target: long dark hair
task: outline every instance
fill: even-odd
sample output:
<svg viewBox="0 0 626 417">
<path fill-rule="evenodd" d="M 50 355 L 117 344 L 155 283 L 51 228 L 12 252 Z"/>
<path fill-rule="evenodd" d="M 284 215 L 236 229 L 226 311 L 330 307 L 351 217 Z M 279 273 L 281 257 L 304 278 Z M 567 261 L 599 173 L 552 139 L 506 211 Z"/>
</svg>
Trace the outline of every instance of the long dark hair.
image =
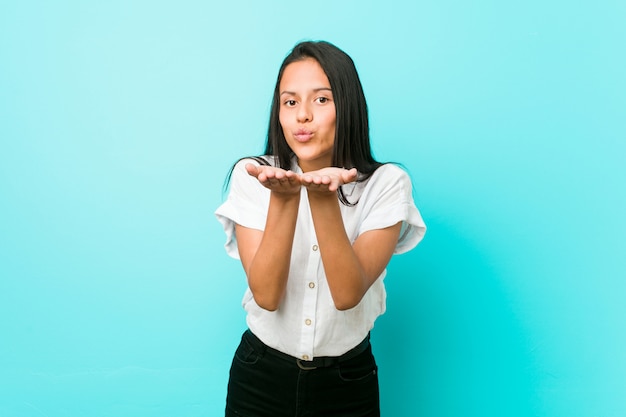
<svg viewBox="0 0 626 417">
<path fill-rule="evenodd" d="M 279 86 L 285 69 L 289 64 L 311 58 L 318 62 L 329 80 L 335 104 L 336 116 L 335 137 L 331 165 L 348 169 L 356 168 L 359 174 L 359 181 L 366 181 L 382 163 L 375 160 L 371 152 L 367 104 L 361 83 L 353 60 L 344 52 L 333 44 L 323 41 L 306 41 L 297 44 L 285 58 L 279 70 L 272 101 L 266 145 L 264 155 L 275 157 L 279 167 L 287 170 L 291 168 L 294 153 L 288 145 L 279 120 L 280 100 Z M 357 204 L 347 201 L 341 186 L 338 191 L 340 201 L 347 205 Z M 269 161 L 260 157 L 254 157 L 260 164 L 269 165 Z"/>
</svg>

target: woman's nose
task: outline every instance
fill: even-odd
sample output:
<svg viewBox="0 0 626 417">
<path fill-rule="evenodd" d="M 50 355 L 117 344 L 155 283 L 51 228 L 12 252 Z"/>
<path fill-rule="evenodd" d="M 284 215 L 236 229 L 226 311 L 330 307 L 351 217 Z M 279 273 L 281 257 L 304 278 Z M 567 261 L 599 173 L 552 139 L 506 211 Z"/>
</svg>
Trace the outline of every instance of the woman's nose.
<svg viewBox="0 0 626 417">
<path fill-rule="evenodd" d="M 298 122 L 302 123 L 311 121 L 313 117 L 312 114 L 310 107 L 307 104 L 303 103 L 299 106 L 298 105 L 297 118 Z"/>
</svg>

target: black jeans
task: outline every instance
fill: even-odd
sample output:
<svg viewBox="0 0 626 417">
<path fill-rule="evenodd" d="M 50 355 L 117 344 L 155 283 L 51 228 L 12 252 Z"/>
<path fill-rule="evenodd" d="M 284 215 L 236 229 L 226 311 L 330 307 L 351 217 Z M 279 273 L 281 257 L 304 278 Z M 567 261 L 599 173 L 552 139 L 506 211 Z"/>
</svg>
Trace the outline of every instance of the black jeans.
<svg viewBox="0 0 626 417">
<path fill-rule="evenodd" d="M 380 417 L 377 367 L 368 340 L 366 347 L 357 355 L 346 360 L 339 359 L 333 364 L 313 369 L 302 369 L 295 358 L 289 357 L 266 346 L 248 330 L 244 333 L 240 344 L 236 351 L 231 368 L 226 405 L 226 417 L 240 416 L 247 417 Z"/>
</svg>

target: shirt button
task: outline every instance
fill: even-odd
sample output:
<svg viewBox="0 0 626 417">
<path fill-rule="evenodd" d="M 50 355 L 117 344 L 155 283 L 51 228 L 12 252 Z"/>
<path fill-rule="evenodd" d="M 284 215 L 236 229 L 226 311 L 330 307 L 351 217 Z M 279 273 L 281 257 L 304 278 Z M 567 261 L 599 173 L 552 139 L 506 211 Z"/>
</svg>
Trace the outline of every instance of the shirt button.
<svg viewBox="0 0 626 417">
<path fill-rule="evenodd" d="M 309 360 L 309 356 L 305 354 L 305 355 L 302 356 L 302 359 L 306 361 L 307 361 Z"/>
<path fill-rule="evenodd" d="M 312 289 L 315 288 L 315 283 L 313 282 L 309 282 L 308 286 Z"/>
<path fill-rule="evenodd" d="M 305 322 L 306 325 L 309 326 L 311 325 L 312 321 L 310 319 L 306 319 Z"/>
<path fill-rule="evenodd" d="M 319 247 L 317 246 L 319 245 L 313 245 L 312 248 L 313 251 L 317 251 Z"/>
</svg>

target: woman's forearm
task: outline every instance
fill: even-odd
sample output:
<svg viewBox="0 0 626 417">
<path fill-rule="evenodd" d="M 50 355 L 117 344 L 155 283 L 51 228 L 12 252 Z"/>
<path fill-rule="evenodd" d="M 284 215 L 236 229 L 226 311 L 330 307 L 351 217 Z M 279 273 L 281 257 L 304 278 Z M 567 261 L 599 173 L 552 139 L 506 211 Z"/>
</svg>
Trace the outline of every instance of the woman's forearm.
<svg viewBox="0 0 626 417">
<path fill-rule="evenodd" d="M 264 231 L 257 249 L 246 270 L 249 286 L 258 305 L 265 309 L 272 311 L 277 309 L 284 295 L 287 283 L 293 242 L 300 198 L 300 194 L 283 194 L 272 192 Z"/>
<path fill-rule="evenodd" d="M 346 233 L 338 201 L 335 193 L 327 193 L 309 192 L 309 199 L 313 221 L 327 280 L 335 306 L 340 310 L 348 309 L 357 305 L 369 287 L 368 280 L 359 260 Z"/>
</svg>

